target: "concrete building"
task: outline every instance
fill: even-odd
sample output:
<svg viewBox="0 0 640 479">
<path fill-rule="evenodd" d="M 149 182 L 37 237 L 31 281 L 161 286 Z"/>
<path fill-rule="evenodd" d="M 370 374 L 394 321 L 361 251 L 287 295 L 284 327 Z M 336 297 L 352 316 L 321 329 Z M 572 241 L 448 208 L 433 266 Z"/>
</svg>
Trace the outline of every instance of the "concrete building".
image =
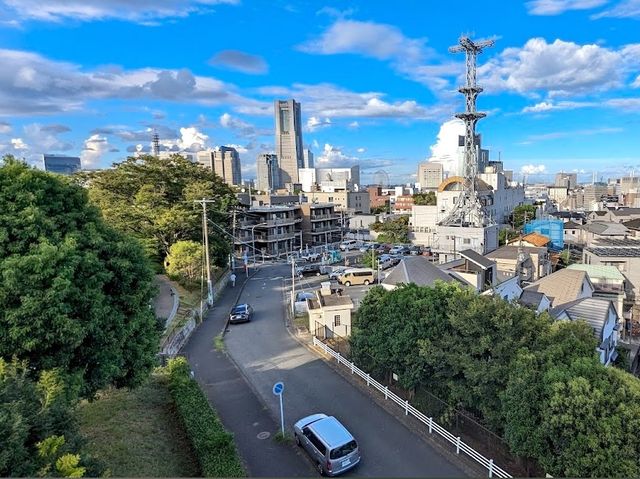
<svg viewBox="0 0 640 479">
<path fill-rule="evenodd" d="M 316 336 L 321 338 L 344 337 L 350 336 L 352 331 L 351 324 L 351 313 L 354 308 L 354 304 L 349 296 L 345 295 L 330 294 L 330 290 L 322 289 L 316 292 L 315 298 L 307 299 L 309 318 L 309 330 Z"/>
<path fill-rule="evenodd" d="M 523 280 L 535 281 L 551 273 L 551 263 L 547 248 L 543 247 L 529 247 L 525 246 L 521 247 L 514 245 L 505 245 L 487 254 L 486 257 L 491 260 L 495 261 L 498 273 L 503 278 L 508 278 L 523 274 L 523 268 L 528 269 L 528 274 L 524 275 Z"/>
<path fill-rule="evenodd" d="M 396 196 L 393 208 L 393 212 L 396 214 L 411 214 L 412 209 L 414 205 L 414 200 L 413 195 L 403 195 L 399 196 Z"/>
<path fill-rule="evenodd" d="M 288 100 L 275 100 L 274 104 L 275 122 L 275 141 L 276 153 L 281 171 L 281 181 L 283 185 L 299 183 L 298 169 L 304 167 L 304 160 L 302 136 L 301 108 L 299 103 L 292 99 Z"/>
<path fill-rule="evenodd" d="M 353 191 L 360 186 L 360 168 L 358 164 L 354 166 L 345 168 L 316 168 L 316 181 L 321 191 L 331 192 L 338 190 L 348 190 Z"/>
<path fill-rule="evenodd" d="M 442 163 L 436 162 L 424 162 L 419 164 L 417 178 L 417 182 L 419 183 L 421 191 L 430 190 L 437 190 L 438 187 L 444 179 L 444 169 Z"/>
<path fill-rule="evenodd" d="M 484 255 L 494 250 L 498 247 L 498 225 L 483 227 L 463 227 L 436 225 L 436 238 L 432 250 L 439 255 L 439 263 L 445 263 L 451 261 L 459 257 L 458 251 L 470 249 L 481 255 Z"/>
<path fill-rule="evenodd" d="M 302 191 L 308 193 L 308 192 L 317 191 L 318 189 L 316 178 L 316 168 L 302 168 L 298 170 L 299 181 L 301 186 Z"/>
<path fill-rule="evenodd" d="M 200 165 L 211 170 L 225 182 L 229 185 L 242 185 L 240 158 L 237 151 L 234 147 L 221 146 L 211 150 L 203 151 L 196 153 L 196 159 Z"/>
<path fill-rule="evenodd" d="M 369 191 L 363 191 L 355 192 L 353 191 L 341 190 L 332 192 L 312 192 L 307 195 L 310 202 L 329 203 L 334 203 L 336 211 L 343 211 L 349 214 L 370 214 L 370 206 Z"/>
<path fill-rule="evenodd" d="M 626 280 L 623 274 L 616 267 L 591 264 L 573 264 L 568 266 L 568 269 L 584 271 L 588 274 L 594 288 L 593 297 L 598 297 L 612 301 L 615 308 L 621 321 L 621 331 L 625 331 L 623 320 L 626 315 L 624 309 L 626 297 Z"/>
<path fill-rule="evenodd" d="M 303 167 L 306 168 L 314 168 L 314 156 L 313 152 L 309 149 L 304 149 L 303 152 Z"/>
<path fill-rule="evenodd" d="M 81 170 L 81 161 L 79 157 L 49 154 L 43 154 L 43 160 L 44 170 L 48 172 L 56 173 L 65 175 L 69 175 Z"/>
<path fill-rule="evenodd" d="M 302 247 L 302 214 L 299 204 L 289 206 L 269 206 L 253 207 L 248 210 L 248 215 L 237 222 L 237 228 L 235 246 L 236 254 L 242 255 L 246 253 L 250 258 L 254 253 L 258 258 L 263 257 L 267 258 L 276 257 L 298 250 Z"/>
<path fill-rule="evenodd" d="M 577 187 L 577 173 L 570 173 L 560 172 L 555 174 L 555 187 L 562 187 L 573 190 Z"/>
<path fill-rule="evenodd" d="M 390 200 L 390 196 L 386 194 L 383 194 L 383 189 L 379 186 L 371 186 L 366 190 L 369 192 L 370 204 L 370 208 L 372 209 L 386 206 Z"/>
<path fill-rule="evenodd" d="M 324 245 L 339 242 L 341 239 L 340 215 L 335 213 L 335 204 L 313 203 L 305 202 L 300 205 L 302 217 L 302 239 L 303 247 Z"/>
<path fill-rule="evenodd" d="M 548 186 L 548 198 L 557 204 L 562 204 L 560 203 L 566 202 L 569 192 L 568 188 L 564 186 Z"/>
<path fill-rule="evenodd" d="M 583 189 L 584 199 L 584 208 L 588 210 L 594 210 L 599 209 L 602 201 L 602 198 L 607 196 L 608 192 L 608 185 L 605 183 L 594 183 L 585 185 Z"/>
<path fill-rule="evenodd" d="M 277 190 L 281 187 L 280 176 L 280 170 L 277 157 L 275 154 L 264 153 L 257 156 L 256 185 L 257 189 L 261 191 L 270 192 Z"/>
</svg>

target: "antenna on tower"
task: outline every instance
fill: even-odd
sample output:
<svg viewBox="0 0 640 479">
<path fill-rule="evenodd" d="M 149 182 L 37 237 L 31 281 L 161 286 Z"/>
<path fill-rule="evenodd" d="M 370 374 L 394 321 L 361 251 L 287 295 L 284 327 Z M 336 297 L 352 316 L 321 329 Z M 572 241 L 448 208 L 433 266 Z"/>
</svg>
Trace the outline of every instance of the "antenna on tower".
<svg viewBox="0 0 640 479">
<path fill-rule="evenodd" d="M 484 90 L 476 84 L 477 68 L 477 57 L 484 49 L 494 45 L 494 40 L 475 41 L 464 35 L 459 38 L 459 44 L 449 48 L 450 53 L 464 52 L 466 61 L 466 84 L 457 90 L 464 95 L 466 107 L 465 112 L 454 115 L 465 122 L 464 174 L 462 191 L 458 200 L 450 214 L 442 221 L 441 225 L 458 226 L 468 226 L 483 227 L 493 222 L 487 215 L 478 197 L 476 189 L 476 179 L 478 168 L 478 164 L 475 127 L 478 120 L 485 117 L 486 113 L 478 112 L 476 108 L 477 95 Z"/>
<path fill-rule="evenodd" d="M 158 159 L 160 153 L 159 136 L 156 130 L 154 128 L 153 133 L 152 142 L 153 156 L 157 157 Z"/>
</svg>

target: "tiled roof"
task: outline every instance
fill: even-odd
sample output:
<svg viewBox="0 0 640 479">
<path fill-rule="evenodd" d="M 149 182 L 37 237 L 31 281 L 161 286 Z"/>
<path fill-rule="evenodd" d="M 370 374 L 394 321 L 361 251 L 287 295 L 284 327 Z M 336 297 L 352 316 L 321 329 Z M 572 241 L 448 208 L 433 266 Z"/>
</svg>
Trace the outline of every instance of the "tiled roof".
<svg viewBox="0 0 640 479">
<path fill-rule="evenodd" d="M 630 229 L 635 230 L 639 230 L 640 228 L 640 218 L 636 218 L 622 223 L 624 226 Z"/>
<path fill-rule="evenodd" d="M 505 245 L 492 252 L 485 255 L 485 257 L 495 260 L 500 259 L 517 259 L 518 253 L 518 245 Z M 537 247 L 523 246 L 522 249 L 526 252 L 530 254 L 535 254 L 539 255 L 542 253 L 547 253 L 547 249 L 542 247 Z"/>
<path fill-rule="evenodd" d="M 477 264 L 483 268 L 483 269 L 487 269 L 494 265 L 495 265 L 495 261 L 489 259 L 481 255 L 475 251 L 471 249 L 467 249 L 459 252 L 460 255 Z"/>
<path fill-rule="evenodd" d="M 608 318 L 609 311 L 612 303 L 608 300 L 600 298 L 582 298 L 577 300 L 564 304 L 559 307 L 554 307 L 549 313 L 557 319 L 564 311 L 571 320 L 585 320 L 593 329 L 596 337 L 599 341 L 603 341 L 602 332 Z"/>
<path fill-rule="evenodd" d="M 525 291 L 543 292 L 552 302 L 553 308 L 574 300 L 578 299 L 582 293 L 582 286 L 585 278 L 589 281 L 587 273 L 582 271 L 567 269 L 563 269 L 542 278 L 526 287 Z"/>
<path fill-rule="evenodd" d="M 615 266 L 611 266 L 588 264 L 573 264 L 567 267 L 568 269 L 585 271 L 592 280 L 599 279 L 618 281 L 624 281 L 625 279 L 622 273 Z"/>
<path fill-rule="evenodd" d="M 582 227 L 583 226 L 570 220 L 566 222 L 565 222 L 563 226 L 564 229 L 581 229 Z"/>
<path fill-rule="evenodd" d="M 583 228 L 595 234 L 607 236 L 622 236 L 629 233 L 629 230 L 624 225 L 620 223 L 608 222 L 594 222 L 584 226 Z"/>
<path fill-rule="evenodd" d="M 535 232 L 523 235 L 522 240 L 534 245 L 537 247 L 543 247 L 551 241 L 549 237 L 540 234 Z M 517 244 L 520 240 L 517 238 L 510 241 L 509 244 Z"/>
<path fill-rule="evenodd" d="M 385 278 L 381 283 L 390 285 L 414 283 L 420 286 L 431 286 L 438 280 L 449 282 L 456 281 L 451 276 L 433 264 L 427 257 L 421 256 L 406 256 Z"/>
<path fill-rule="evenodd" d="M 615 216 L 623 216 L 636 215 L 640 215 L 640 208 L 622 208 L 618 209 L 610 209 L 610 212 Z"/>
<path fill-rule="evenodd" d="M 545 295 L 541 292 L 529 291 L 525 289 L 518 300 L 521 304 L 533 307 L 537 309 Z"/>
</svg>

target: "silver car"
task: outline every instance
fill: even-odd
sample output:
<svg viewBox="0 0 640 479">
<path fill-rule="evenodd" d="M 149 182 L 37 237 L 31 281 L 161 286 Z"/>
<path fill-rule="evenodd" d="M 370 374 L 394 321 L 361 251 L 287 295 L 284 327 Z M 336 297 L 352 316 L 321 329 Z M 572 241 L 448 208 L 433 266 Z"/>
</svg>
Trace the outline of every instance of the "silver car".
<svg viewBox="0 0 640 479">
<path fill-rule="evenodd" d="M 356 466 L 360 461 L 361 457 L 357 442 L 345 427 L 334 417 L 319 413 L 301 419 L 294 424 L 294 435 L 297 444 L 305 449 L 311 457 L 320 475 L 336 476 Z"/>
</svg>

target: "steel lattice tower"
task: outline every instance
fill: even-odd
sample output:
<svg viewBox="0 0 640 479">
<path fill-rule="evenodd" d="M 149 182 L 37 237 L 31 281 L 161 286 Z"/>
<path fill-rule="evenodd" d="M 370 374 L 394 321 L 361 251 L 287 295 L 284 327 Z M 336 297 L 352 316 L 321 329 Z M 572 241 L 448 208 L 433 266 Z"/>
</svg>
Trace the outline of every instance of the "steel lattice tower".
<svg viewBox="0 0 640 479">
<path fill-rule="evenodd" d="M 153 133 L 152 140 L 152 144 L 153 156 L 157 157 L 158 159 L 160 153 L 159 136 L 155 128 Z"/>
<path fill-rule="evenodd" d="M 465 52 L 466 62 L 466 84 L 458 89 L 465 96 L 466 112 L 454 115 L 464 121 L 465 125 L 464 160 L 464 175 L 463 190 L 451 213 L 442 221 L 441 225 L 482 227 L 488 225 L 490 221 L 478 197 L 476 189 L 476 178 L 478 171 L 478 159 L 475 128 L 478 120 L 487 115 L 476 110 L 476 102 L 478 95 L 484 90 L 476 84 L 476 72 L 477 56 L 485 48 L 493 46 L 494 40 L 488 40 L 475 42 L 466 36 L 460 36 L 459 44 L 449 48 L 450 53 Z"/>
</svg>

